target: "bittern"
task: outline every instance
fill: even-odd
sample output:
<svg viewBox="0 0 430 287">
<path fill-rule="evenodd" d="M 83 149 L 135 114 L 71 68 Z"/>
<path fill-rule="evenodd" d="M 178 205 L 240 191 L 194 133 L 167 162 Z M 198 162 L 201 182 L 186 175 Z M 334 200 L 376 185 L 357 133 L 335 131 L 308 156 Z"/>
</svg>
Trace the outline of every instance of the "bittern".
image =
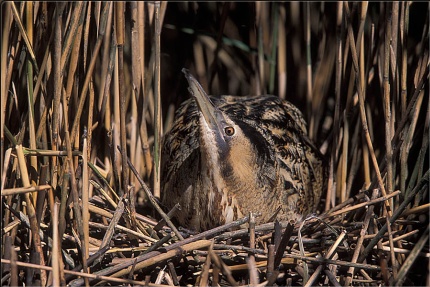
<svg viewBox="0 0 430 287">
<path fill-rule="evenodd" d="M 188 90 L 193 97 L 185 101 L 176 112 L 172 128 L 164 137 L 161 157 L 162 185 L 162 201 L 168 209 L 179 203 L 182 208 L 174 215 L 180 225 L 196 231 L 206 230 L 238 219 L 252 212 L 259 212 L 258 222 L 264 223 L 271 219 L 299 221 L 305 216 L 315 211 L 324 188 L 325 176 L 325 162 L 323 156 L 308 138 L 305 122 L 301 112 L 292 104 L 275 96 L 265 95 L 256 97 L 222 96 L 218 98 L 208 96 L 199 83 L 187 70 L 183 70 L 189 85 Z"/>
</svg>

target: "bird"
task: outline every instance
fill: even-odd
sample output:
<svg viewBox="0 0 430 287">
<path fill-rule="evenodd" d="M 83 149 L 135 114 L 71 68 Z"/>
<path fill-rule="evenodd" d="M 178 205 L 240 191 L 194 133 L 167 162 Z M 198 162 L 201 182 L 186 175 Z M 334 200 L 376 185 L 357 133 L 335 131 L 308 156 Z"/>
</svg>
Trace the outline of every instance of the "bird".
<svg viewBox="0 0 430 287">
<path fill-rule="evenodd" d="M 306 123 L 300 110 L 289 102 L 273 95 L 251 96 L 240 96 L 224 95 L 216 97 L 208 95 L 192 74 L 184 67 L 183 72 L 188 82 L 188 90 L 192 97 L 182 103 L 176 111 L 171 129 L 162 137 L 161 166 L 161 201 L 168 210 L 179 203 L 181 209 L 175 213 L 175 217 L 178 223 L 189 230 L 200 231 L 208 230 L 247 216 L 250 212 L 258 214 L 257 223 L 266 223 L 275 218 L 280 221 L 300 222 L 306 216 L 315 212 L 325 187 L 326 175 L 326 162 L 324 157 L 307 136 Z"/>
</svg>

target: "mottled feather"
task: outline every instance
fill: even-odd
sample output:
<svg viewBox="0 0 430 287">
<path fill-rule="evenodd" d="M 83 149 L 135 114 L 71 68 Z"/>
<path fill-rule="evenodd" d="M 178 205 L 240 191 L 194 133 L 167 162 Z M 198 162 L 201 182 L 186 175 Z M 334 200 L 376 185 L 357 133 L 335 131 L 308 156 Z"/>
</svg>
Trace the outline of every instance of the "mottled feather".
<svg viewBox="0 0 430 287">
<path fill-rule="evenodd" d="M 197 230 L 207 229 L 236 219 L 251 212 L 262 212 L 259 222 L 265 222 L 278 212 L 276 217 L 280 220 L 299 220 L 304 216 L 315 211 L 324 188 L 325 178 L 325 165 L 323 157 L 310 141 L 307 136 L 306 124 L 300 111 L 290 103 L 275 96 L 266 95 L 257 97 L 220 96 L 220 98 L 210 97 L 212 103 L 235 123 L 243 135 L 243 139 L 220 156 L 221 160 L 217 163 L 205 162 L 201 150 L 201 128 L 199 123 L 202 119 L 195 99 L 186 100 L 177 110 L 172 128 L 164 137 L 162 155 L 162 176 L 163 202 L 169 208 L 179 202 L 182 208 L 176 217 L 181 225 Z"/>
</svg>

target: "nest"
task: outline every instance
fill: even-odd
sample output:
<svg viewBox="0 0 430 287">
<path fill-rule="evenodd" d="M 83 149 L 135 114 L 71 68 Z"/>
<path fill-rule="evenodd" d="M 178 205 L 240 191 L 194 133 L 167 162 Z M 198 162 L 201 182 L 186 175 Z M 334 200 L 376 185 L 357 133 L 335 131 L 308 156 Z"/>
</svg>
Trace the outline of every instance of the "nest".
<svg viewBox="0 0 430 287">
<path fill-rule="evenodd" d="M 63 261 L 74 269 L 62 271 L 69 286 L 83 286 L 87 279 L 91 285 L 104 285 L 131 284 L 152 286 L 183 285 L 215 286 L 220 285 L 284 286 L 345 285 L 410 285 L 414 282 L 425 282 L 429 252 L 426 247 L 429 230 L 420 229 L 423 223 L 419 215 L 424 208 L 406 208 L 428 182 L 424 179 L 417 186 L 389 216 L 385 213 L 390 207 L 389 202 L 400 195 L 399 191 L 383 196 L 378 189 L 365 191 L 322 214 L 310 216 L 299 223 L 277 221 L 256 226 L 254 214 L 231 223 L 201 233 L 191 234 L 181 229 L 178 234 L 172 233 L 173 223 L 167 218 L 168 226 L 163 219 L 159 222 L 139 214 L 132 214 L 128 201 L 120 200 L 115 209 L 99 208 L 114 202 L 97 196 L 91 200 L 90 242 L 89 249 L 91 255 L 87 263 L 88 273 L 79 272 L 83 266 L 75 264 L 83 253 L 72 246 L 82 244 L 76 236 L 66 235 L 63 239 L 63 260 L 52 254 L 52 260 Z M 18 267 L 51 271 L 51 267 L 13 261 L 4 266 L 6 271 Z M 54 232 L 53 238 L 42 238 L 50 248 L 58 243 L 58 234 Z M 20 214 L 20 219 L 31 227 L 25 215 Z M 110 219 L 109 225 L 103 224 L 102 218 Z M 398 265 L 390 264 L 397 261 Z"/>
<path fill-rule="evenodd" d="M 112 2 L 75 2 L 65 3 L 29 2 L 3 3 L 1 68 L 2 76 L 1 144 L 2 254 L 2 286 L 130 286 L 205 285 L 300 286 L 331 285 L 335 286 L 430 285 L 429 266 L 429 97 L 429 3 L 407 2 L 280 3 Z M 327 189 L 318 212 L 298 222 L 272 222 L 256 225 L 257 213 L 214 229 L 196 233 L 174 224 L 174 210 L 164 210 L 157 200 L 160 192 L 159 157 L 161 136 L 171 123 L 175 108 L 189 96 L 180 70 L 188 67 L 211 94 L 275 94 L 301 108 L 308 123 L 309 137 L 329 160 Z"/>
</svg>

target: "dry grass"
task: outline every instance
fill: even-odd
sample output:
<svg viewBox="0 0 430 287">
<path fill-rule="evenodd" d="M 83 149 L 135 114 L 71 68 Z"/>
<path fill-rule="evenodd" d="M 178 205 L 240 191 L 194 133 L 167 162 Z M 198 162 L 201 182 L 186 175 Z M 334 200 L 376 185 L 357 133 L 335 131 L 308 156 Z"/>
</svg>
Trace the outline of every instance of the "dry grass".
<svg viewBox="0 0 430 287">
<path fill-rule="evenodd" d="M 1 140 L 2 260 L 2 286 L 46 285 L 143 285 L 154 286 L 177 285 L 371 285 L 429 285 L 429 120 L 429 3 L 407 2 L 272 3 L 118 2 L 2 2 L 1 75 Z M 188 67 L 211 94 L 275 94 L 294 103 L 303 111 L 308 122 L 309 134 L 327 157 L 329 164 L 328 190 L 321 204 L 321 212 L 297 226 L 277 222 L 256 226 L 252 215 L 231 224 L 184 238 L 158 204 L 156 198 L 160 191 L 160 142 L 163 132 L 169 129 L 175 108 L 188 96 L 185 80 L 180 70 Z"/>
</svg>

